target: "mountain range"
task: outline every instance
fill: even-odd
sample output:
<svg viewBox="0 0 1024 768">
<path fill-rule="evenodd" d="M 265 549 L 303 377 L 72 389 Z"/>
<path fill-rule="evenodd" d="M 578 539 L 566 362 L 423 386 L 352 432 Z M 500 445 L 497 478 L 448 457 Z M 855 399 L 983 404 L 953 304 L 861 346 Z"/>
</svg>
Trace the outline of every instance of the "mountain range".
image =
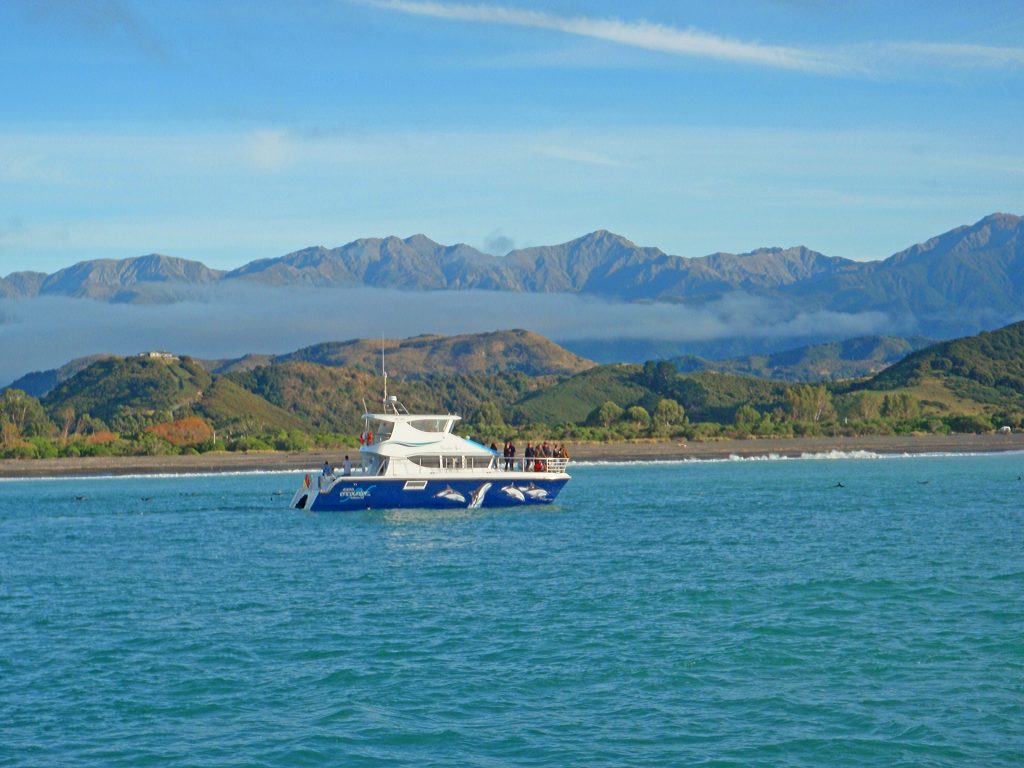
<svg viewBox="0 0 1024 768">
<path fill-rule="evenodd" d="M 277 258 L 257 260 L 230 271 L 213 270 L 198 262 L 154 254 L 122 260 L 99 259 L 80 263 L 53 273 L 17 272 L 0 279 L 0 296 L 25 298 L 53 295 L 132 303 L 172 302 L 183 296 L 182 290 L 230 285 L 337 287 L 365 286 L 413 291 L 476 290 L 528 293 L 569 293 L 620 301 L 681 303 L 698 306 L 736 292 L 775 299 L 795 312 L 884 313 L 909 332 L 944 338 L 1005 324 L 1021 317 L 1024 306 L 1024 218 L 997 212 L 969 226 L 961 226 L 879 261 L 858 261 L 824 255 L 805 247 L 763 248 L 742 254 L 720 253 L 694 258 L 669 255 L 657 248 L 642 247 L 603 229 L 563 244 L 514 250 L 503 256 L 490 255 L 463 244 L 443 246 L 422 235 L 361 239 L 336 248 L 311 247 Z"/>
</svg>

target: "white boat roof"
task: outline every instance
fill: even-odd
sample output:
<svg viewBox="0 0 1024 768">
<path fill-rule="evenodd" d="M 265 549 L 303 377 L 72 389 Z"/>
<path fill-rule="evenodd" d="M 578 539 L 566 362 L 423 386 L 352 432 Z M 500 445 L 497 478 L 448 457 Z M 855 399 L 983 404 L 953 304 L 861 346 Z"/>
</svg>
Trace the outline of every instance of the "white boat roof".
<svg viewBox="0 0 1024 768">
<path fill-rule="evenodd" d="M 423 414 L 369 413 L 363 413 L 362 419 L 367 420 L 373 420 L 397 424 L 413 421 L 431 420 L 440 421 L 449 421 L 453 422 L 461 420 L 462 417 L 454 414 Z"/>
</svg>

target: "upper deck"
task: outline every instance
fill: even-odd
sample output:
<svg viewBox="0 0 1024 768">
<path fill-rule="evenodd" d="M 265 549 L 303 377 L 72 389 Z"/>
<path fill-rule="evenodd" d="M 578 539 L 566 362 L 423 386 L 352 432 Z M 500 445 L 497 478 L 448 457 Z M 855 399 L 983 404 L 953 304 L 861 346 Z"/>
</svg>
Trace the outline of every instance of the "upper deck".
<svg viewBox="0 0 1024 768">
<path fill-rule="evenodd" d="M 453 429 L 461 417 L 454 414 L 410 414 L 395 397 L 385 398 L 383 412 L 362 414 L 367 427 L 360 437 L 363 472 L 379 476 L 400 475 L 404 476 L 456 472 L 502 471 L 564 473 L 569 459 L 556 456 L 506 459 L 498 452 L 470 439 L 454 434 Z"/>
</svg>

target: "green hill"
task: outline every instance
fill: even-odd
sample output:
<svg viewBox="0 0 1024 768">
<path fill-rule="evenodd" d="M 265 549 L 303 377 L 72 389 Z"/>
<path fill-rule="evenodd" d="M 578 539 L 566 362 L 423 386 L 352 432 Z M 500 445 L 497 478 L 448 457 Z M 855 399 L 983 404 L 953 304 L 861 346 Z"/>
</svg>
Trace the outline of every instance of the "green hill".
<svg viewBox="0 0 1024 768">
<path fill-rule="evenodd" d="M 109 357 L 93 363 L 59 384 L 41 402 L 55 422 L 70 408 L 77 417 L 87 414 L 113 427 L 135 428 L 192 414 L 203 416 L 217 429 L 244 434 L 283 430 L 304 430 L 309 427 L 304 421 L 221 376 L 212 376 L 196 361 L 190 358 L 136 356 L 127 358 Z"/>
<path fill-rule="evenodd" d="M 929 431 L 983 431 L 1002 424 L 1024 425 L 1024 321 L 999 330 L 920 349 L 871 378 L 817 386 L 709 371 L 681 374 L 668 361 L 594 366 L 572 376 L 530 376 L 523 372 L 389 376 L 389 389 L 413 412 L 457 413 L 467 419 L 463 429 L 493 439 L 519 428 L 597 439 L 683 434 L 711 437 L 735 434 L 783 435 Z M 107 427 L 130 440 L 141 440 L 147 426 L 191 415 L 203 416 L 224 438 L 247 438 L 252 445 L 298 445 L 321 432 L 354 435 L 360 431 L 362 412 L 379 407 L 383 381 L 375 371 L 299 361 L 260 366 L 223 375 L 210 374 L 197 360 L 169 356 L 102 359 L 62 382 L 41 402 L 57 426 L 71 423 L 68 413 L 78 418 L 74 434 L 87 435 Z M 5 451 L 29 450 L 21 439 L 30 432 L 14 418 L 23 411 L 12 406 L 8 421 Z M 868 341 L 862 351 L 879 350 L 878 342 Z M 18 392 L 16 405 L 35 402 Z M 103 421 L 105 426 L 81 419 L 85 414 Z M 676 404 L 685 410 L 685 422 Z"/>
<path fill-rule="evenodd" d="M 90 365 L 99 360 L 107 359 L 113 356 L 106 354 L 97 354 L 75 359 L 58 368 L 28 373 L 11 383 L 7 388 L 21 390 L 36 398 L 42 398 L 51 391 L 59 384 Z"/>
<path fill-rule="evenodd" d="M 916 352 L 872 378 L 865 386 L 881 390 L 904 388 L 924 391 L 947 390 L 956 401 L 971 401 L 989 406 L 1024 408 L 1024 322 L 1019 322 L 994 331 L 936 344 Z"/>
<path fill-rule="evenodd" d="M 215 376 L 209 388 L 195 405 L 194 410 L 218 429 L 243 434 L 252 434 L 266 431 L 293 430 L 305 431 L 310 427 L 305 421 L 243 388 L 233 381 L 223 376 Z"/>
<path fill-rule="evenodd" d="M 400 340 L 375 340 L 363 339 L 317 344 L 277 358 L 274 362 L 311 362 L 329 366 L 349 367 L 376 372 L 380 372 L 382 348 L 389 374 L 416 377 L 441 374 L 492 374 L 519 372 L 529 375 L 570 375 L 590 368 L 595 364 L 577 356 L 542 336 L 524 329 L 452 336 L 426 335 Z"/>
<path fill-rule="evenodd" d="M 517 404 L 517 410 L 525 421 L 548 424 L 558 424 L 584 421 L 592 411 L 607 401 L 611 401 L 623 407 L 640 402 L 650 391 L 636 380 L 641 366 L 616 364 L 599 366 L 547 388 L 527 396 Z"/>
<path fill-rule="evenodd" d="M 776 380 L 806 382 L 833 381 L 870 376 L 897 362 L 910 353 L 933 342 L 922 337 L 864 336 L 841 341 L 805 346 L 790 350 L 769 354 L 744 356 L 720 360 L 709 360 L 694 356 L 674 358 L 670 361 L 683 373 L 713 371 Z"/>
<path fill-rule="evenodd" d="M 69 407 L 77 414 L 87 414 L 108 422 L 123 408 L 147 416 L 163 415 L 170 418 L 183 409 L 191 408 L 211 385 L 212 379 L 203 367 L 189 358 L 136 356 L 125 358 L 112 357 L 95 362 L 59 384 L 41 401 L 52 418 Z"/>
<path fill-rule="evenodd" d="M 515 407 L 522 420 L 549 424 L 580 423 L 604 403 L 610 401 L 622 408 L 639 405 L 651 413 L 661 399 L 671 399 L 682 405 L 691 421 L 731 421 L 735 410 L 745 404 L 753 403 L 767 410 L 784 404 L 787 387 L 784 383 L 710 372 L 688 375 L 678 375 L 671 363 L 664 362 L 643 365 L 612 365 L 600 366 L 555 384 L 522 399 Z"/>
<path fill-rule="evenodd" d="M 379 375 L 358 369 L 334 367 L 305 362 L 291 362 L 229 374 L 228 378 L 256 395 L 294 415 L 316 430 L 358 433 L 365 404 L 370 410 L 379 407 L 382 394 L 382 380 Z M 519 373 L 500 375 L 436 375 L 423 378 L 390 377 L 390 389 L 411 411 L 453 413 L 469 418 L 485 403 L 492 402 L 500 408 L 506 408 L 525 394 L 549 382 L 545 377 L 535 378 Z"/>
</svg>

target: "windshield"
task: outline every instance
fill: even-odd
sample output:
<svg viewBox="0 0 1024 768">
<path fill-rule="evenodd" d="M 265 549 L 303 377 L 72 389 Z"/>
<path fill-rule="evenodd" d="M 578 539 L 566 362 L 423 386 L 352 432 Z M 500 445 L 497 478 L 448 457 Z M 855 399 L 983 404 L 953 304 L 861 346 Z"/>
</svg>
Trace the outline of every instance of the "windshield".
<svg viewBox="0 0 1024 768">
<path fill-rule="evenodd" d="M 426 432 L 446 432 L 449 421 L 449 419 L 413 419 L 408 422 L 410 426 L 418 430 Z"/>
</svg>

